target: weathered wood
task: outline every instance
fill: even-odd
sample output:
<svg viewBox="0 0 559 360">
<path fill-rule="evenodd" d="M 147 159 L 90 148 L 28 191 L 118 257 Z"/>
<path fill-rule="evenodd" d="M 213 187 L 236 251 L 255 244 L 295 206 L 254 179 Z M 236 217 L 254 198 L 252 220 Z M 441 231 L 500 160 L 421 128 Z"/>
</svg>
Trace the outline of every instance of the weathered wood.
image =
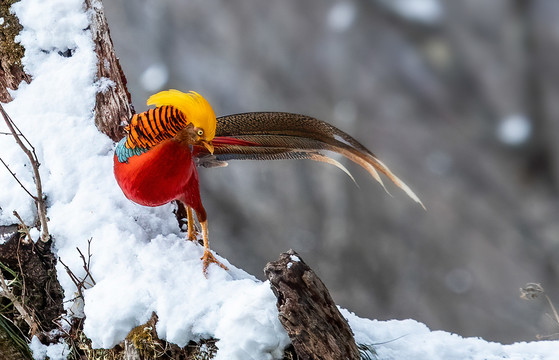
<svg viewBox="0 0 559 360">
<path fill-rule="evenodd" d="M 18 88 L 19 84 L 23 81 L 30 83 L 31 77 L 24 72 L 21 60 L 24 54 L 24 49 L 20 44 L 15 42 L 15 36 L 19 33 L 22 28 L 17 17 L 9 11 L 11 6 L 17 0 L 8 0 L 0 2 L 0 18 L 4 20 L 0 25 L 0 101 L 6 103 L 12 100 L 12 98 L 8 91 L 9 89 L 14 90 Z"/>
<path fill-rule="evenodd" d="M 125 339 L 124 344 L 124 352 L 123 359 L 126 360 L 141 360 L 140 354 L 138 350 L 133 343 Z"/>
<path fill-rule="evenodd" d="M 63 312 L 63 302 L 64 294 L 58 282 L 55 268 L 56 262 L 55 257 L 50 250 L 51 242 L 47 243 L 48 252 L 43 252 L 37 251 L 36 245 L 22 242 L 20 239 L 20 233 L 16 232 L 10 239 L 0 246 L 0 262 L 21 276 L 23 283 L 23 288 L 14 288 L 15 295 L 21 298 L 22 304 L 31 311 L 43 330 L 49 331 L 57 327 L 55 321 Z M 27 328 L 25 324 L 18 319 L 17 322 L 21 329 Z"/>
<path fill-rule="evenodd" d="M 276 296 L 280 322 L 286 329 L 299 358 L 304 360 L 319 359 L 329 360 L 352 359 L 359 359 L 360 355 L 350 327 L 337 308 L 326 287 L 316 274 L 307 265 L 295 251 L 290 250 L 286 253 L 282 253 L 278 261 L 268 263 L 264 270 L 273 291 Z"/>
<path fill-rule="evenodd" d="M 115 53 L 103 7 L 100 1 L 92 0 L 85 0 L 86 7 L 91 10 L 90 27 L 98 58 L 97 71 L 97 77 L 100 91 L 96 94 L 95 117 L 95 123 L 99 130 L 109 136 L 112 140 L 117 141 L 121 139 L 124 135 L 122 124 L 127 123 L 133 112 L 133 108 L 131 104 L 131 97 L 126 86 L 127 82 L 119 61 Z"/>
</svg>

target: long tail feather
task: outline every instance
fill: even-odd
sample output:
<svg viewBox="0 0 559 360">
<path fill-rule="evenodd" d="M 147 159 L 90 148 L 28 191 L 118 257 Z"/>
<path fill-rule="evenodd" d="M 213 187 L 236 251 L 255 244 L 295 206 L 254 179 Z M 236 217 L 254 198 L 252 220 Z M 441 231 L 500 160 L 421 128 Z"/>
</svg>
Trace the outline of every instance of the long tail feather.
<svg viewBox="0 0 559 360">
<path fill-rule="evenodd" d="M 217 119 L 216 137 L 214 141 L 214 157 L 200 156 L 204 149 L 198 149 L 197 157 L 201 166 L 214 166 L 209 159 L 213 159 L 215 164 L 222 166 L 225 161 L 236 159 L 268 160 L 279 159 L 309 159 L 328 163 L 336 166 L 341 169 L 353 179 L 351 175 L 343 165 L 323 152 L 328 151 L 340 154 L 364 168 L 378 182 L 386 189 L 378 172 L 382 173 L 398 186 L 412 199 L 424 207 L 417 195 L 369 150 L 348 134 L 325 122 L 308 116 L 288 113 L 268 112 L 258 112 L 224 116 Z M 204 161 L 204 157 L 209 161 Z"/>
</svg>

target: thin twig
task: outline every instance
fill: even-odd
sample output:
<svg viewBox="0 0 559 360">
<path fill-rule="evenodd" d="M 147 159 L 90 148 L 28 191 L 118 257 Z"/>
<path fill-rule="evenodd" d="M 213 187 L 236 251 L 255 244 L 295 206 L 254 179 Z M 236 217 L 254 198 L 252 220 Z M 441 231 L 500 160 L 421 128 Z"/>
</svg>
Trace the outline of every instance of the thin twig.
<svg viewBox="0 0 559 360">
<path fill-rule="evenodd" d="M 13 213 L 13 214 L 20 222 L 21 227 L 23 232 L 24 232 L 29 241 L 27 242 L 28 244 L 33 243 L 33 241 L 30 234 L 28 226 L 26 225 L 21 217 L 18 212 L 14 210 Z"/>
<path fill-rule="evenodd" d="M 33 170 L 37 194 L 35 198 L 42 232 L 41 237 L 41 241 L 46 242 L 50 239 L 50 236 L 48 230 L 45 201 L 43 195 L 41 178 L 40 177 L 39 168 L 40 164 L 36 155 L 34 148 L 26 137 L 25 137 L 6 112 L 0 103 L 0 111 L 8 127 L 16 142 L 29 158 Z M 23 143 L 22 138 L 27 142 L 27 146 Z"/>
<path fill-rule="evenodd" d="M 87 251 L 88 255 L 87 261 L 86 261 L 84 256 L 80 249 L 76 247 L 76 248 L 79 253 L 83 263 L 83 269 L 85 270 L 86 274 L 84 278 L 84 283 L 88 276 L 91 280 L 93 284 L 87 284 L 91 286 L 92 286 L 96 284 L 96 283 L 90 272 L 90 264 L 92 255 L 91 252 L 91 246 L 92 238 L 91 238 L 89 239 L 88 240 L 88 247 Z"/>
<path fill-rule="evenodd" d="M 37 201 L 37 198 L 33 195 L 31 193 L 21 182 L 18 178 L 14 172 L 12 172 L 8 165 L 4 162 L 2 158 L 0 156 L 0 162 L 2 163 L 12 176 L 25 191 L 34 201 Z"/>
<path fill-rule="evenodd" d="M 11 133 L 5 132 L 0 132 L 0 135 L 13 135 Z M 17 134 L 18 136 L 22 136 L 22 134 Z"/>
<path fill-rule="evenodd" d="M 90 272 L 90 263 L 92 255 L 90 249 L 91 251 L 91 247 L 92 237 L 88 241 L 88 254 L 87 261 L 81 250 L 77 246 L 76 248 L 78 252 L 83 264 L 83 268 L 86 274 L 82 279 L 78 278 L 70 268 L 65 264 L 61 258 L 58 259 L 65 269 L 69 277 L 76 287 L 78 295 L 77 297 L 83 299 L 83 290 L 94 286 L 96 283 Z M 88 277 L 92 283 L 88 282 L 87 279 Z"/>
<path fill-rule="evenodd" d="M 30 148 L 34 159 L 37 163 L 39 165 L 37 156 L 36 155 L 34 146 L 31 143 L 23 134 L 21 131 L 5 111 L 3 108 L 1 108 L 2 112 L 7 116 L 10 121 L 12 126 L 16 129 L 18 133 L 12 132 L 12 136 L 15 133 L 16 136 L 23 138 Z"/>
<path fill-rule="evenodd" d="M 71 298 L 63 301 L 63 304 L 70 303 L 72 303 L 77 300 L 81 298 L 81 297 L 78 293 L 78 295 Z"/>
<path fill-rule="evenodd" d="M 62 260 L 63 259 L 59 258 L 58 261 L 62 264 L 65 269 L 71 280 L 75 285 L 78 293 L 78 297 L 83 298 L 82 288 L 84 287 L 83 283 L 72 271 Z"/>
<path fill-rule="evenodd" d="M 21 262 L 20 249 L 21 242 L 17 241 L 17 257 L 19 270 L 21 275 L 22 283 L 22 304 L 25 305 L 26 283 L 25 278 L 25 274 L 23 270 L 23 267 Z"/>
<path fill-rule="evenodd" d="M 559 338 L 559 333 L 553 333 L 555 334 L 543 335 L 536 335 L 536 339 L 539 340 L 548 340 L 552 339 Z"/>
<path fill-rule="evenodd" d="M 545 294 L 545 296 L 552 310 L 554 317 L 555 322 L 559 325 L 559 315 L 557 311 L 557 310 L 553 304 L 551 300 L 547 294 Z"/>
<path fill-rule="evenodd" d="M 77 251 L 78 251 L 83 263 L 82 267 L 85 270 L 86 274 L 83 279 L 84 286 L 85 285 L 89 285 L 90 287 L 96 284 L 96 283 L 89 271 L 89 261 L 91 257 L 88 252 L 89 257 L 88 257 L 87 263 L 84 256 L 80 249 L 76 247 Z M 88 277 L 90 278 L 93 283 L 94 284 L 86 283 L 86 280 Z"/>
<path fill-rule="evenodd" d="M 25 322 L 26 322 L 30 329 L 30 334 L 34 335 L 38 332 L 39 328 L 38 324 L 33 317 L 19 301 L 15 295 L 11 291 L 2 273 L 0 271 L 0 286 L 3 292 L 0 292 L 0 296 L 8 298 L 13 304 L 16 309 L 20 314 Z"/>
</svg>

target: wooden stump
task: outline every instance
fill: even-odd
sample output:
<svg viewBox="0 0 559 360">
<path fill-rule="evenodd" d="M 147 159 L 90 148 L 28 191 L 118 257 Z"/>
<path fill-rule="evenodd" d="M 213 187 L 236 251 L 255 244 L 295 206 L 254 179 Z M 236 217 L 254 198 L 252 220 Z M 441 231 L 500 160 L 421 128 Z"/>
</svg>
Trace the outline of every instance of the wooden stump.
<svg viewBox="0 0 559 360">
<path fill-rule="evenodd" d="M 264 270 L 273 291 L 277 298 L 277 303 L 280 321 L 288 333 L 299 359 L 309 360 L 314 359 L 334 360 L 347 359 L 360 359 L 360 355 L 350 327 L 337 308 L 324 284 L 312 270 L 306 265 L 295 251 L 290 250 L 286 253 L 282 253 L 278 261 L 268 263 Z"/>
</svg>

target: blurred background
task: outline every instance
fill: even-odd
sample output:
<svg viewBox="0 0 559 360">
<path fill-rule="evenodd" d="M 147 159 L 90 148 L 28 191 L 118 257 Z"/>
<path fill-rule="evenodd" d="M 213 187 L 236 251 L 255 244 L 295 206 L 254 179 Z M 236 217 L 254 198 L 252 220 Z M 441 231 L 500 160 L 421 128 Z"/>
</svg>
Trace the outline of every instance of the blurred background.
<svg viewBox="0 0 559 360">
<path fill-rule="evenodd" d="M 363 170 L 345 161 L 360 187 L 335 167 L 309 161 L 233 162 L 226 168 L 200 170 L 202 194 L 209 217 L 212 248 L 238 266 L 263 279 L 263 267 L 289 248 L 294 248 L 325 282 L 337 303 L 363 317 L 383 320 L 413 318 L 433 328 L 504 342 L 531 340 L 559 332 L 546 299 L 521 300 L 519 289 L 529 282 L 540 282 L 554 302 L 559 305 L 559 118 L 559 2 L 552 0 L 515 1 L 362 0 L 347 1 L 171 0 L 111 0 L 104 3 L 117 54 L 120 58 L 137 111 L 144 111 L 147 96 L 162 89 L 196 90 L 207 98 L 218 115 L 252 111 L 286 111 L 310 115 L 331 123 L 349 133 L 373 151 L 421 197 L 428 210 L 424 211 L 394 186 L 389 186 L 392 198 Z"/>
</svg>

